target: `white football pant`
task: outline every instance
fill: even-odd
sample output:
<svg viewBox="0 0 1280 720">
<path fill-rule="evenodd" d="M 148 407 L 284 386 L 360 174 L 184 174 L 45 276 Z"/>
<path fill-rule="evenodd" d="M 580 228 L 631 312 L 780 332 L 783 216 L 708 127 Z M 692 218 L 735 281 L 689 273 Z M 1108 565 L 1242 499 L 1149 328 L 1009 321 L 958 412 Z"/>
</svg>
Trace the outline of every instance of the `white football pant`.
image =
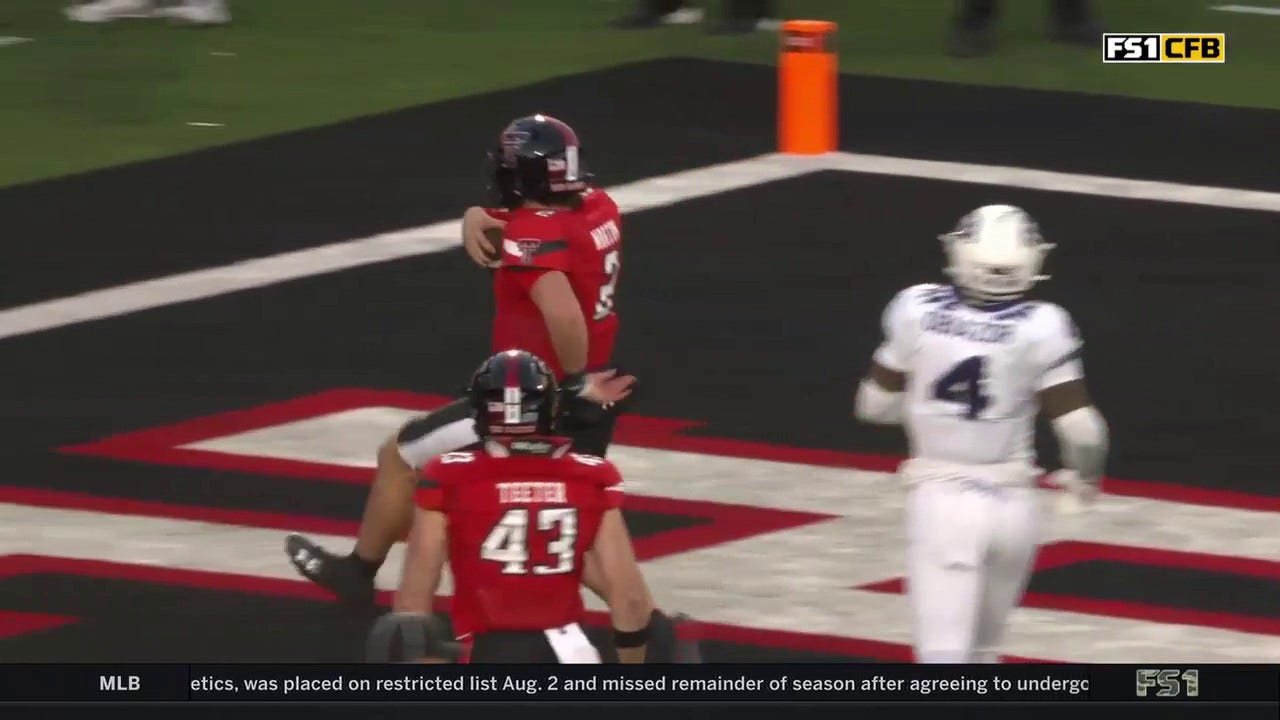
<svg viewBox="0 0 1280 720">
<path fill-rule="evenodd" d="M 1018 603 L 1026 587 L 1038 543 L 1039 517 L 1035 488 L 1029 482 L 1031 471 L 1017 468 L 1012 471 L 1017 480 L 1010 482 L 1010 466 L 974 466 L 913 460 L 903 465 L 903 475 L 910 489 L 906 504 L 907 556 L 907 589 L 912 612 L 913 641 L 917 663 L 998 663 L 999 651 L 1007 618 Z"/>
</svg>

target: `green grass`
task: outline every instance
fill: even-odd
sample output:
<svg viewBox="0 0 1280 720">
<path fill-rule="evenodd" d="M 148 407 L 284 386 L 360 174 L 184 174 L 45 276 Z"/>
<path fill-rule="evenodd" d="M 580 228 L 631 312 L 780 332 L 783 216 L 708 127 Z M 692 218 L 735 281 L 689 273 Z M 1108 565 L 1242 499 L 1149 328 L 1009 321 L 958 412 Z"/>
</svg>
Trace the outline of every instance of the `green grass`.
<svg viewBox="0 0 1280 720">
<path fill-rule="evenodd" d="M 0 48 L 0 124 L 6 140 L 0 159 L 0 186 L 279 132 L 450 97 L 521 85 L 551 76 L 658 57 L 680 55 L 769 63 L 776 57 L 776 37 L 762 34 L 744 38 L 709 37 L 690 27 L 627 34 L 603 29 L 631 0 L 232 0 L 237 23 L 222 29 L 177 29 L 149 20 L 92 28 L 66 23 L 50 0 L 5 0 L 0 7 L 0 34 L 35 38 L 35 42 Z M 1209 66 L 1103 66 L 1099 49 L 1065 48 L 1042 41 L 1044 2 L 1005 0 L 1010 13 L 1000 25 L 1001 50 L 992 58 L 957 62 L 940 53 L 952 0 L 781 0 L 789 15 L 833 19 L 840 22 L 839 49 L 843 71 L 963 82 L 1121 94 L 1246 106 L 1279 107 L 1280 18 L 1208 12 L 1204 0 L 1102 2 L 1107 28 L 1117 31 L 1223 30 L 1229 34 L 1229 63 Z M 189 122 L 220 122 L 224 127 L 192 127 Z"/>
</svg>

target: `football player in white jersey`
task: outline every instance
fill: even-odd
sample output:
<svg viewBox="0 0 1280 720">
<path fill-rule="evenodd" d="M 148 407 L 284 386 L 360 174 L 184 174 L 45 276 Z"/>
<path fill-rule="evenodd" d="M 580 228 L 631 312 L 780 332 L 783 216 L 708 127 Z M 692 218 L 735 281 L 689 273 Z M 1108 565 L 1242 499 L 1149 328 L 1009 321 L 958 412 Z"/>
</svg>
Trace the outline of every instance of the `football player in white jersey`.
<svg viewBox="0 0 1280 720">
<path fill-rule="evenodd" d="M 905 425 L 911 456 L 899 470 L 906 484 L 907 578 L 916 661 L 928 663 L 998 662 L 1005 620 L 1024 593 L 1038 541 L 1034 423 L 1038 411 L 1050 420 L 1058 438 L 1063 466 L 1055 481 L 1087 500 L 1097 491 L 1108 447 L 1107 425 L 1087 394 L 1080 356 L 1081 338 L 1067 312 L 1055 304 L 1027 299 L 1025 295 L 1040 279 L 1043 260 L 1053 245 L 1043 241 L 1035 221 L 1021 209 L 1007 205 L 983 206 L 963 217 L 955 231 L 942 235 L 951 285 L 917 285 L 898 292 L 883 313 L 884 340 L 855 396 L 855 417 L 868 423 Z"/>
</svg>

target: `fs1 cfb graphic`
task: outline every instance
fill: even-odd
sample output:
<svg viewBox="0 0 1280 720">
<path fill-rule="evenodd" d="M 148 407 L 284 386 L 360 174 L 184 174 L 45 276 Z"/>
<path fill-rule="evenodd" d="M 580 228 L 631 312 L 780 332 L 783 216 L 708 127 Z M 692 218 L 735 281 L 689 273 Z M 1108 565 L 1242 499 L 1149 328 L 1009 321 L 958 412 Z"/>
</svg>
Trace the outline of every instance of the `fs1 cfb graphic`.
<svg viewBox="0 0 1280 720">
<path fill-rule="evenodd" d="M 1105 33 L 1103 37 L 1103 63 L 1226 63 L 1226 33 Z"/>
</svg>

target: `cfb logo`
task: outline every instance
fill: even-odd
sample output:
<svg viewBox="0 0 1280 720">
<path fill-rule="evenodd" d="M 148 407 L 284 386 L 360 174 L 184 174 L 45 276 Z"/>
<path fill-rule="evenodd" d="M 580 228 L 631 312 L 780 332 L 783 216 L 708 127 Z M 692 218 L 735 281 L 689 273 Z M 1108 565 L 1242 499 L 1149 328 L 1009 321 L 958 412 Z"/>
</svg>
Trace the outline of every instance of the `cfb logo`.
<svg viewBox="0 0 1280 720">
<path fill-rule="evenodd" d="M 1224 63 L 1226 58 L 1226 39 L 1224 33 L 1159 33 L 1131 34 L 1108 33 L 1103 35 L 1103 61 L 1107 63 Z"/>
</svg>

